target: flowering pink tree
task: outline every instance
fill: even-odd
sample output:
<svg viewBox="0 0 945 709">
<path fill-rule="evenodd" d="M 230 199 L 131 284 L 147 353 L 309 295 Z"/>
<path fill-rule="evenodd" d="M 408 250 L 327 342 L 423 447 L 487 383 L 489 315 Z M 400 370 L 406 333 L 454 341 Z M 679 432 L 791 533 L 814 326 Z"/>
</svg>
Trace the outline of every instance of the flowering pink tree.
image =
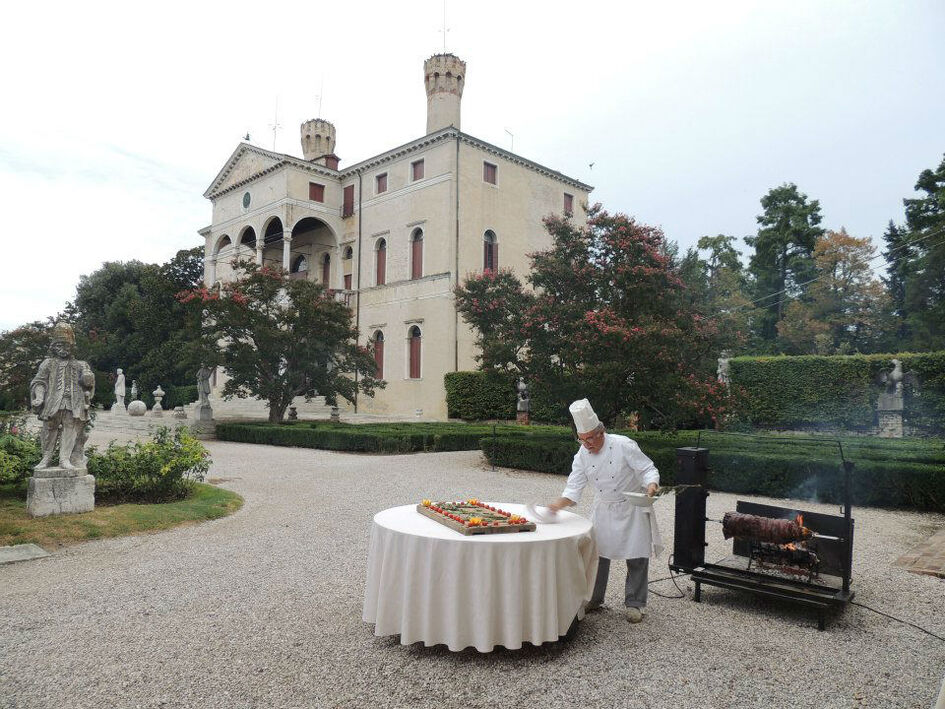
<svg viewBox="0 0 945 709">
<path fill-rule="evenodd" d="M 596 206 L 590 210 L 586 227 L 578 228 L 569 220 L 551 216 L 544 221 L 554 243 L 549 250 L 530 255 L 531 267 L 524 286 L 511 271 L 470 275 L 456 291 L 457 304 L 465 320 L 476 330 L 483 369 L 523 373 L 543 398 L 550 399 L 562 414 L 568 402 L 586 395 L 606 422 L 633 411 L 641 412 L 645 423 L 666 427 L 699 421 L 708 423 L 726 414 L 727 392 L 715 382 L 715 359 L 720 348 L 720 332 L 713 321 L 696 313 L 690 305 L 660 229 L 644 225 L 625 215 L 609 213 Z"/>
</svg>

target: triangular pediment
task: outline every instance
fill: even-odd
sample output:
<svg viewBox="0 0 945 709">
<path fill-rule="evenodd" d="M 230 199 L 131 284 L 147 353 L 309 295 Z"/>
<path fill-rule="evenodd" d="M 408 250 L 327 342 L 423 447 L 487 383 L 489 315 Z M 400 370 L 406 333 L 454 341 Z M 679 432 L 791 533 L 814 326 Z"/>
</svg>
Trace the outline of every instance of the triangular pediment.
<svg viewBox="0 0 945 709">
<path fill-rule="evenodd" d="M 242 142 L 228 160 L 204 194 L 205 197 L 211 198 L 235 185 L 242 183 L 256 175 L 266 172 L 280 163 L 284 161 L 285 156 L 258 148 Z"/>
</svg>

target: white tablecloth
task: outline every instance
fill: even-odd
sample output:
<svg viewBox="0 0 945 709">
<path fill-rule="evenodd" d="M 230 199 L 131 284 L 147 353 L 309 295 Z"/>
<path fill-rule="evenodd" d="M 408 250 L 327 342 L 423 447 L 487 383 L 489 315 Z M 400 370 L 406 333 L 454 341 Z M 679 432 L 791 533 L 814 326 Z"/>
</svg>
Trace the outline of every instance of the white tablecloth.
<svg viewBox="0 0 945 709">
<path fill-rule="evenodd" d="M 421 641 L 426 645 L 445 644 L 454 652 L 470 646 L 487 653 L 497 645 L 516 650 L 525 642 L 539 644 L 560 639 L 575 618 L 583 618 L 583 606 L 590 598 L 597 569 L 597 551 L 588 519 L 564 511 L 558 524 L 537 524 L 537 531 L 465 536 L 417 512 L 415 504 L 387 509 L 375 515 L 372 528 L 363 612 L 364 621 L 375 624 L 375 636 L 399 634 L 402 645 Z M 500 509 L 528 516 L 522 505 L 489 502 Z"/>
</svg>

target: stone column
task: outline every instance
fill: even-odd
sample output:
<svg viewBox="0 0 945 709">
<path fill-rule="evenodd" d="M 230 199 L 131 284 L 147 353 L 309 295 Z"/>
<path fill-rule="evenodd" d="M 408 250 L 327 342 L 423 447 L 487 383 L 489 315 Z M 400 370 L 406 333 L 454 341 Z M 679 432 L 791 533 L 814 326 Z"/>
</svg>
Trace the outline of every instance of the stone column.
<svg viewBox="0 0 945 709">
<path fill-rule="evenodd" d="M 216 257 L 212 256 L 206 260 L 206 286 L 211 288 L 214 284 L 216 279 Z"/>
<path fill-rule="evenodd" d="M 263 263 L 263 251 L 264 243 L 263 239 L 258 237 L 256 242 L 255 255 L 255 260 L 257 265 L 261 266 Z"/>
<path fill-rule="evenodd" d="M 291 262 L 290 264 L 291 256 L 291 246 L 292 236 L 290 231 L 283 231 L 283 255 L 282 264 L 283 270 L 288 271 L 290 270 Z"/>
</svg>

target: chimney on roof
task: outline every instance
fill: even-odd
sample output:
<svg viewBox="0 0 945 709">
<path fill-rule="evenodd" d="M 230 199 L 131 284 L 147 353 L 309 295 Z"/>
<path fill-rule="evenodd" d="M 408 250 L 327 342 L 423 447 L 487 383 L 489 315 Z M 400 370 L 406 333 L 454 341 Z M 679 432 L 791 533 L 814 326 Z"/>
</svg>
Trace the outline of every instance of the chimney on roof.
<svg viewBox="0 0 945 709">
<path fill-rule="evenodd" d="M 436 54 L 424 62 L 425 86 L 427 97 L 427 135 L 450 125 L 460 130 L 461 99 L 465 82 L 466 64 L 462 60 L 450 53 Z"/>
</svg>

